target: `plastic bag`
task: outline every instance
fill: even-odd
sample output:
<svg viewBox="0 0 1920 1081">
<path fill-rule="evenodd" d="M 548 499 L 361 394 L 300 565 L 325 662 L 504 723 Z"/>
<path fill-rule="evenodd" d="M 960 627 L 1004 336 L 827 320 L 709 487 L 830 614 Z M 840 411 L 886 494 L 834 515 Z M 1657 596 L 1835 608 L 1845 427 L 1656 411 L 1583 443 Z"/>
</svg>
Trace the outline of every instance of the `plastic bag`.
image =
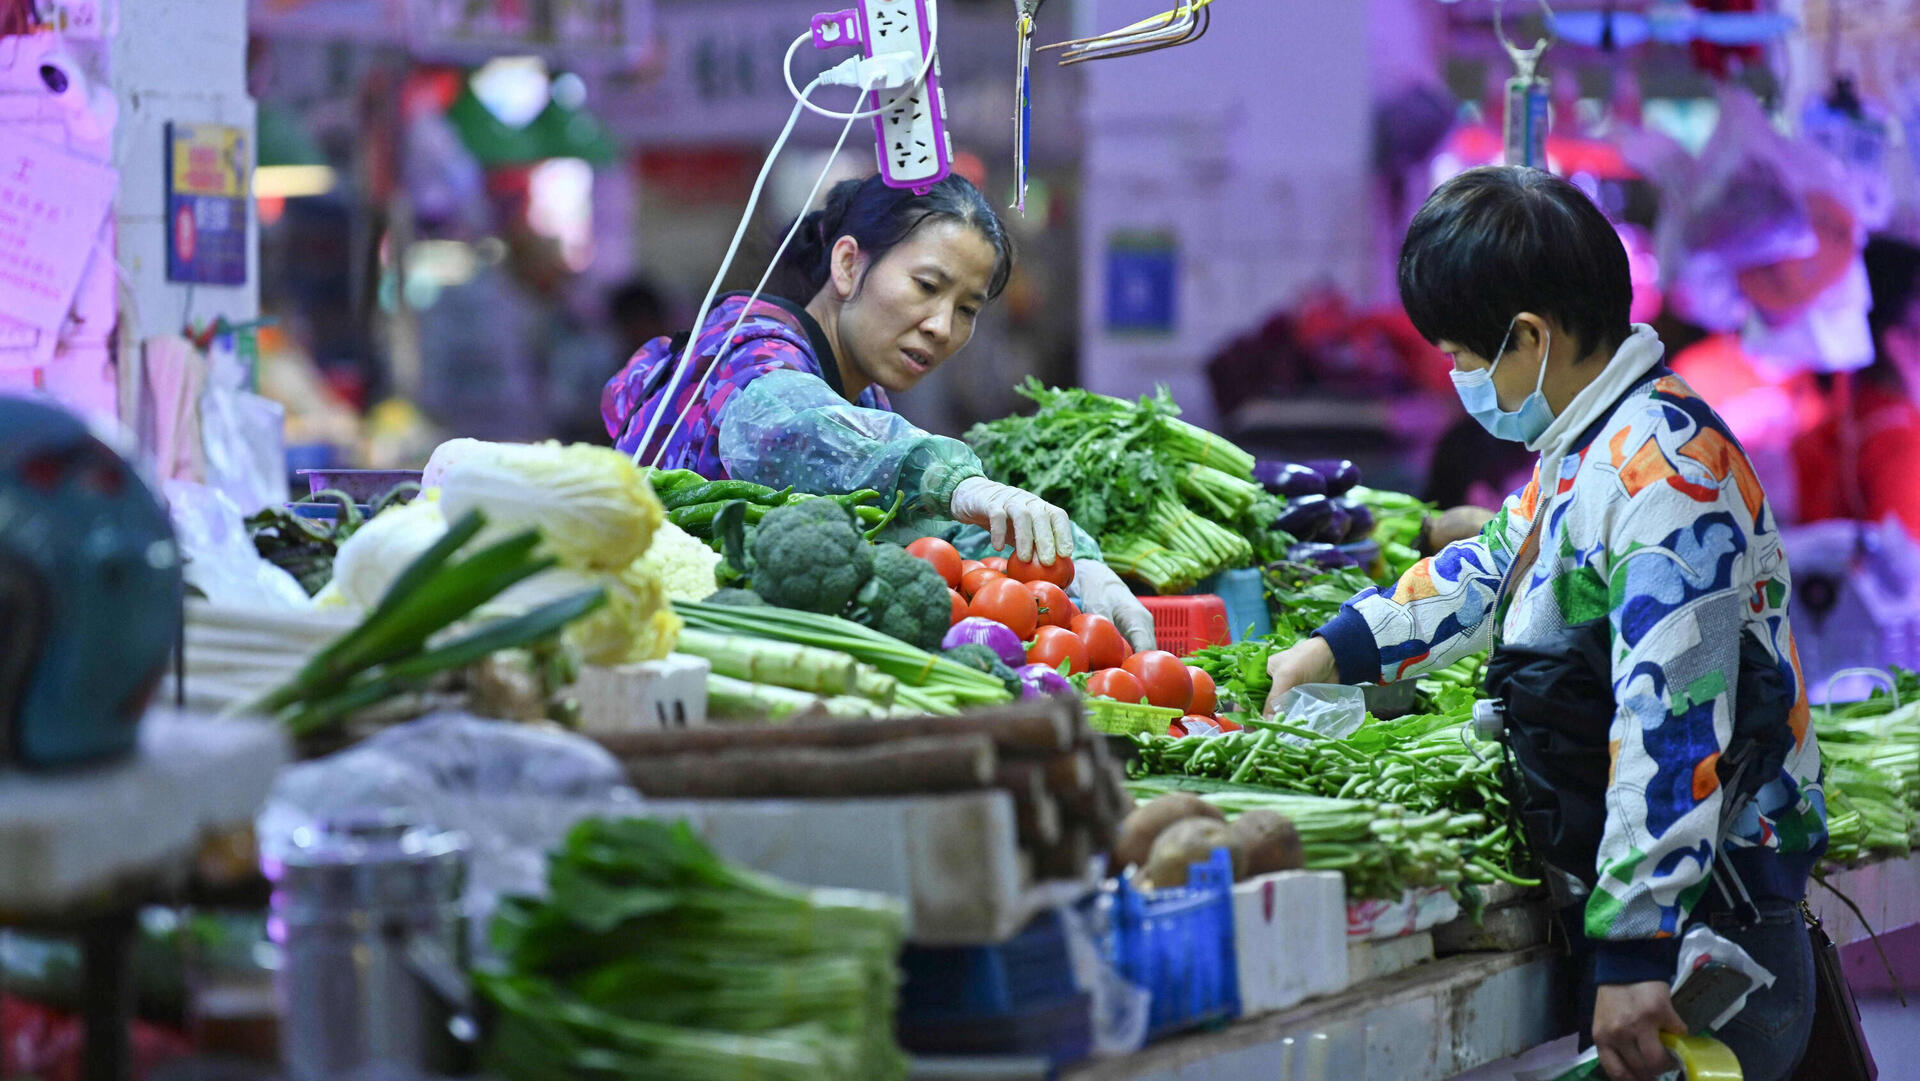
<svg viewBox="0 0 1920 1081">
<path fill-rule="evenodd" d="M 629 816 L 642 807 L 617 760 L 598 744 L 574 734 L 445 712 L 385 730 L 347 751 L 283 770 L 255 824 L 263 859 L 284 855 L 296 830 L 346 814 L 398 813 L 418 823 L 463 832 L 469 839 L 470 872 L 462 905 L 474 951 L 485 952 L 487 924 L 501 894 L 544 895 L 547 853 L 580 818 L 596 815 Z"/>
<path fill-rule="evenodd" d="M 1064 905 L 1058 908 L 1076 986 L 1091 997 L 1092 1054 L 1097 1058 L 1117 1057 L 1138 1052 L 1147 1039 L 1152 993 L 1126 979 L 1106 957 L 1099 944 L 1105 932 L 1099 926 L 1106 910 L 1097 905 L 1082 906 Z"/>
<path fill-rule="evenodd" d="M 1360 729 L 1367 716 L 1364 691 L 1361 687 L 1335 684 L 1304 684 L 1293 688 L 1284 693 L 1277 703 L 1277 716 L 1287 724 L 1312 730 L 1330 739 L 1344 739 Z M 1297 746 L 1305 746 L 1308 741 L 1303 737 L 1283 733 L 1279 738 Z"/>
<path fill-rule="evenodd" d="M 271 610 L 294 610 L 310 608 L 309 596 L 291 574 L 262 558 L 254 547 L 238 507 L 222 491 L 194 482 L 169 480 L 161 485 L 182 557 L 184 580 L 216 605 Z"/>
<path fill-rule="evenodd" d="M 210 357 L 206 388 L 200 399 L 200 426 L 207 483 L 223 491 L 246 515 L 289 499 L 284 439 L 285 417 L 284 406 L 244 390 L 247 370 L 229 348 L 215 351 Z"/>
</svg>

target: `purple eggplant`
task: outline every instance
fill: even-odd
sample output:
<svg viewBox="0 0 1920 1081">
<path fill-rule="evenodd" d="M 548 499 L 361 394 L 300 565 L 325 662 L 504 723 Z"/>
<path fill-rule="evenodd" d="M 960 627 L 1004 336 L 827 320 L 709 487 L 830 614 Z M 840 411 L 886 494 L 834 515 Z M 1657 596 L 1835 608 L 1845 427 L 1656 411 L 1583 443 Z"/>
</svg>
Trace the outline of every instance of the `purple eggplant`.
<svg viewBox="0 0 1920 1081">
<path fill-rule="evenodd" d="M 1299 539 L 1306 540 L 1316 540 L 1334 544 L 1342 543 L 1346 538 L 1350 523 L 1350 514 L 1342 501 L 1330 500 L 1333 505 L 1331 513 L 1318 536 Z"/>
<path fill-rule="evenodd" d="M 1339 551 L 1359 566 L 1364 568 L 1373 565 L 1381 554 L 1381 546 L 1377 541 L 1369 538 L 1355 542 L 1339 545 Z"/>
<path fill-rule="evenodd" d="M 1292 500 L 1273 523 L 1273 528 L 1287 533 L 1301 541 L 1318 540 L 1331 522 L 1335 508 L 1331 500 L 1321 495 L 1311 495 Z"/>
<path fill-rule="evenodd" d="M 1335 545 L 1318 542 L 1305 542 L 1296 544 L 1287 551 L 1287 561 L 1302 564 L 1309 564 L 1325 570 L 1334 570 L 1355 566 L 1354 560 Z"/>
<path fill-rule="evenodd" d="M 1342 498 L 1336 502 L 1348 515 L 1347 527 L 1344 535 L 1337 543 L 1355 543 L 1370 536 L 1375 526 L 1375 521 L 1371 509 L 1364 504 Z"/>
<path fill-rule="evenodd" d="M 1290 499 L 1312 495 L 1325 495 L 1327 490 L 1326 479 L 1309 467 L 1294 463 L 1274 460 L 1259 460 L 1254 467 L 1253 476 L 1269 493 Z"/>
<path fill-rule="evenodd" d="M 1329 496 L 1340 496 L 1361 483 L 1360 469 L 1351 461 L 1343 459 L 1311 460 L 1305 464 L 1323 477 L 1326 482 L 1326 491 Z"/>
</svg>

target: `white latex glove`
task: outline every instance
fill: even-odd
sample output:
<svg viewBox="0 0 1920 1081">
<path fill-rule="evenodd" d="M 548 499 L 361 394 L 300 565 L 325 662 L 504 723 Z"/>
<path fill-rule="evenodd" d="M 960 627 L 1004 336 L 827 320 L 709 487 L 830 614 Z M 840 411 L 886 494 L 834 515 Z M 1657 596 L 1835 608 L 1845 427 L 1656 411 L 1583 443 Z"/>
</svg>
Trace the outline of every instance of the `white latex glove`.
<svg viewBox="0 0 1920 1081">
<path fill-rule="evenodd" d="M 1074 588 L 1079 593 L 1079 607 L 1084 611 L 1104 616 L 1111 620 L 1136 651 L 1156 648 L 1155 627 L 1153 617 L 1115 573 L 1102 561 L 1091 559 L 1075 559 Z"/>
<path fill-rule="evenodd" d="M 1011 544 L 1018 558 L 1050 566 L 1057 557 L 1070 557 L 1074 546 L 1069 518 L 1064 511 L 1023 490 L 976 476 L 963 481 L 955 491 L 950 504 L 950 515 L 954 520 L 988 529 L 994 549 L 1004 549 Z"/>
</svg>

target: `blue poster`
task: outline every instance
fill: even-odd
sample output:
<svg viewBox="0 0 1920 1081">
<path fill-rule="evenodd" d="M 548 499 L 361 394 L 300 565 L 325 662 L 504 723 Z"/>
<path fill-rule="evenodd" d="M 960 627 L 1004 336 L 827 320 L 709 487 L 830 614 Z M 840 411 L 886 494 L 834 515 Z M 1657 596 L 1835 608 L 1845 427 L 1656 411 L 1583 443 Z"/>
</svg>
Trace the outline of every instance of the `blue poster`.
<svg viewBox="0 0 1920 1081">
<path fill-rule="evenodd" d="M 1108 238 L 1105 269 L 1105 327 L 1109 333 L 1169 334 L 1175 330 L 1178 271 L 1177 249 L 1172 236 L 1159 233 L 1120 232 Z"/>
<path fill-rule="evenodd" d="M 168 248 L 167 277 L 168 281 L 239 286 L 247 281 L 247 239 L 249 180 L 252 161 L 248 139 L 240 128 L 222 125 L 169 123 L 167 127 L 167 180 Z"/>
</svg>

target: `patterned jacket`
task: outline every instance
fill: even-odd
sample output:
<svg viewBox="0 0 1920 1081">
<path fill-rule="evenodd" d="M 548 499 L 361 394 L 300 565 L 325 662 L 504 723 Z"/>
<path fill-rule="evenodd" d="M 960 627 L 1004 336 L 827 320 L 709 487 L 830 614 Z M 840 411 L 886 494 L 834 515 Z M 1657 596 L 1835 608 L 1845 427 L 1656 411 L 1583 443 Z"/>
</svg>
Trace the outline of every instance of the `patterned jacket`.
<svg viewBox="0 0 1920 1081">
<path fill-rule="evenodd" d="M 776 370 L 798 371 L 837 385 L 838 371 L 828 372 L 819 358 L 833 356 L 815 324 L 799 309 L 780 299 L 762 297 L 734 335 L 731 348 L 723 348 L 723 339 L 739 318 L 749 298 L 735 293 L 711 308 L 696 342 L 690 367 L 681 377 L 670 412 L 659 421 L 644 462 L 652 462 L 669 426 L 682 411 L 686 414 L 659 463 L 662 469 L 690 469 L 712 479 L 725 479 L 730 475 L 719 454 L 720 417 L 729 402 L 755 379 Z M 616 447 L 632 455 L 664 398 L 660 397 L 686 344 L 685 336 L 655 338 L 640 349 L 606 386 L 602 395 L 602 416 Z M 891 412 L 891 405 L 883 389 L 873 385 L 860 395 L 858 406 Z"/>
<path fill-rule="evenodd" d="M 1795 744 L 1778 776 L 1769 778 L 1724 840 L 1745 881 L 1764 870 L 1753 891 L 1796 893 L 1827 842 L 1821 764 L 1788 617 L 1790 579 L 1776 521 L 1743 450 L 1714 411 L 1660 361 L 1660 345 L 1650 328 L 1638 327 L 1602 377 L 1605 398 L 1577 399 L 1565 411 L 1581 429 L 1549 434 L 1533 478 L 1475 538 L 1457 543 L 1411 568 L 1393 588 L 1362 593 L 1320 632 L 1333 648 L 1343 682 L 1407 679 L 1488 648 L 1497 627 L 1505 642 L 1529 645 L 1562 628 L 1603 617 L 1609 619 L 1615 708 L 1608 739 L 1612 765 L 1597 865 L 1598 885 L 1585 904 L 1585 931 L 1598 948 L 1599 983 L 1670 978 L 1687 917 L 1707 889 L 1716 849 L 1721 796 L 1715 766 L 1731 735 L 1741 636 L 1749 630 L 1765 645 L 1796 695 L 1790 718 Z M 1538 557 L 1500 599 L 1509 568 L 1536 531 Z"/>
</svg>

